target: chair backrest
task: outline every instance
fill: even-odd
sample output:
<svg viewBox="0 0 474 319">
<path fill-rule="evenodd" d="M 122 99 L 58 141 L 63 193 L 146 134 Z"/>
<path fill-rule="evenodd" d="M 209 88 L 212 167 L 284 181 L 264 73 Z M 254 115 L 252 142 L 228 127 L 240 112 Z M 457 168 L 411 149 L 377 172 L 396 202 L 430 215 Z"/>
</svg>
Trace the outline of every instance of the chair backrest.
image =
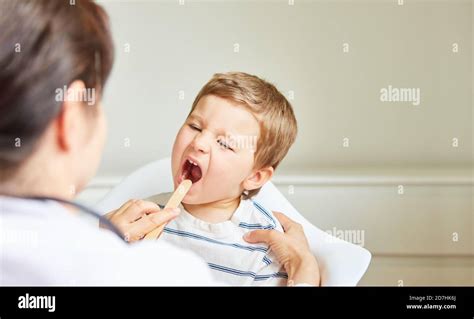
<svg viewBox="0 0 474 319">
<path fill-rule="evenodd" d="M 268 182 L 254 199 L 270 210 L 282 212 L 292 219 L 303 225 L 305 233 L 313 253 L 316 257 L 320 266 L 322 284 L 328 286 L 355 286 L 364 274 L 370 262 L 371 256 L 369 251 L 359 246 L 336 238 L 321 230 L 310 223 L 304 216 L 300 214 L 272 183 Z M 166 158 L 145 165 L 126 177 L 103 198 L 94 208 L 98 211 L 104 213 L 120 207 L 123 203 L 132 198 L 145 198 L 160 193 L 173 191 L 170 158 Z"/>
</svg>

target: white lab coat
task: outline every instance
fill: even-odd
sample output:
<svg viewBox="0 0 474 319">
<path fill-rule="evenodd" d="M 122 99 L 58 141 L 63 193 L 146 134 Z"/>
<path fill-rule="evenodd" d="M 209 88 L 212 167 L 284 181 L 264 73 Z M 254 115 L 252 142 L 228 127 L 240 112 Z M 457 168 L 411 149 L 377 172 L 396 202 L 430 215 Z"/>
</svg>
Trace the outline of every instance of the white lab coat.
<svg viewBox="0 0 474 319">
<path fill-rule="evenodd" d="M 13 285 L 108 285 L 139 285 L 165 286 L 172 285 L 219 285 L 213 279 L 205 262 L 191 252 L 185 251 L 160 241 L 141 242 L 128 245 L 120 240 L 114 233 L 101 229 L 83 219 L 84 214 L 73 214 L 57 202 L 29 200 L 0 196 L 0 286 Z"/>
</svg>

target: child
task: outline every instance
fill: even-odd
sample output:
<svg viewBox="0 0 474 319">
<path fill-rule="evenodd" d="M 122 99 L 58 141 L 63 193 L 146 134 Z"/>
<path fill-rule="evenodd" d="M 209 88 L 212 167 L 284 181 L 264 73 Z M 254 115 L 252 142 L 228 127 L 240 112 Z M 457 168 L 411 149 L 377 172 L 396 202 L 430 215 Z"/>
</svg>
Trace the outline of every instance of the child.
<svg viewBox="0 0 474 319">
<path fill-rule="evenodd" d="M 249 244 L 242 237 L 246 232 L 257 229 L 274 229 L 282 231 L 282 227 L 270 211 L 251 199 L 270 178 L 296 138 L 297 124 L 291 105 L 281 93 L 271 84 L 255 76 L 243 73 L 215 74 L 199 93 L 185 122 L 177 134 L 172 153 L 172 171 L 175 189 L 183 179 L 189 179 L 194 183 L 182 202 L 180 215 L 166 226 L 160 239 L 192 250 L 205 259 L 218 280 L 233 285 L 286 285 L 287 275 L 268 247 L 262 244 Z M 171 194 L 160 194 L 147 199 L 161 205 L 166 203 Z"/>
</svg>

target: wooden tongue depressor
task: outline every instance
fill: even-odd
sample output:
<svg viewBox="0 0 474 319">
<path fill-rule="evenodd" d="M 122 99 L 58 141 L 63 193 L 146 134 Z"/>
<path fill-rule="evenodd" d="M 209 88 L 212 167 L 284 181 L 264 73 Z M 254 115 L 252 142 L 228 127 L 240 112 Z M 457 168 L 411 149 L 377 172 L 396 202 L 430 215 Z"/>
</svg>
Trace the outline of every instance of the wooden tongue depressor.
<svg viewBox="0 0 474 319">
<path fill-rule="evenodd" d="M 187 179 L 183 181 L 182 181 L 175 191 L 174 192 L 169 200 L 166 205 L 165 208 L 177 208 L 189 190 L 192 185 L 192 184 L 191 180 Z M 161 233 L 165 225 L 163 225 L 156 228 L 147 234 L 144 238 L 145 239 L 157 239 Z"/>
</svg>

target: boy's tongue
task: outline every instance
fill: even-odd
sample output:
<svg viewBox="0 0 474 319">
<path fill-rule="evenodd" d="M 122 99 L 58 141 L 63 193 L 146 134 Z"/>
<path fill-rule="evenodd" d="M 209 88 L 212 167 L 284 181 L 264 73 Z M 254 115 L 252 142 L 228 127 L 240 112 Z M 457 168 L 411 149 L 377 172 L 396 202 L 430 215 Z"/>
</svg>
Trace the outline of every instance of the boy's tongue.
<svg viewBox="0 0 474 319">
<path fill-rule="evenodd" d="M 201 179 L 202 175 L 201 169 L 197 166 L 192 166 L 190 173 L 191 177 L 190 175 L 189 177 L 193 183 L 195 183 Z"/>
<path fill-rule="evenodd" d="M 183 169 L 183 179 L 190 179 L 193 184 L 197 182 L 201 179 L 202 175 L 202 172 L 198 165 L 194 165 L 192 164 L 187 161 L 186 162 Z"/>
</svg>

